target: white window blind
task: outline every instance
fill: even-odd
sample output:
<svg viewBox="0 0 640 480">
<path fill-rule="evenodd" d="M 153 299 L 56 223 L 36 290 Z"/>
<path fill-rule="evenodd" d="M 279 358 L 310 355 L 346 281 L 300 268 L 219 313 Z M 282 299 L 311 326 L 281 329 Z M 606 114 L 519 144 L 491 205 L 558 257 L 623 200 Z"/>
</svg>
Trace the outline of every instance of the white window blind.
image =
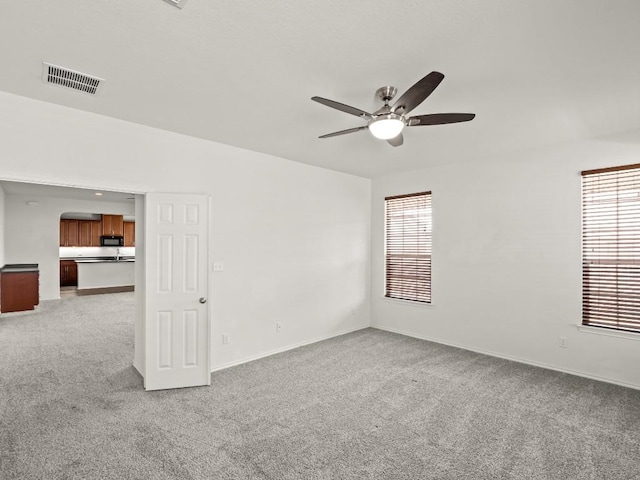
<svg viewBox="0 0 640 480">
<path fill-rule="evenodd" d="M 583 226 L 582 242 L 583 266 L 583 324 L 612 329 L 640 332 L 640 165 L 630 165 L 582 172 Z"/>
<path fill-rule="evenodd" d="M 385 297 L 427 303 L 431 303 L 431 266 L 432 244 L 432 219 L 431 192 L 420 193 L 388 197 L 385 200 Z"/>
</svg>

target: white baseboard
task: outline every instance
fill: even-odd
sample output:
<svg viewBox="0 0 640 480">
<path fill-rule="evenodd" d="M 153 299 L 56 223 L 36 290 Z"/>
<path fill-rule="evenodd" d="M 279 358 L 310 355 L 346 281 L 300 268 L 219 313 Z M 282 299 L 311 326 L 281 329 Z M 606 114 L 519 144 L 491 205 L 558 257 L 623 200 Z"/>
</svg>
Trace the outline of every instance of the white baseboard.
<svg viewBox="0 0 640 480">
<path fill-rule="evenodd" d="M 466 346 L 440 340 L 440 339 L 417 335 L 413 333 L 397 329 L 375 325 L 371 325 L 372 328 L 432 342 L 470 351 L 490 356 L 538 367 L 569 374 L 594 380 L 617 385 L 633 389 L 640 390 L 640 385 L 632 384 L 581 372 L 557 367 L 543 363 L 521 358 Z"/>
<path fill-rule="evenodd" d="M 364 325 L 358 327 L 319 337 L 306 341 L 284 347 L 241 359 L 225 363 L 221 365 L 213 366 L 211 372 L 215 372 L 246 363 L 277 354 L 322 341 L 371 327 L 368 325 Z"/>
</svg>

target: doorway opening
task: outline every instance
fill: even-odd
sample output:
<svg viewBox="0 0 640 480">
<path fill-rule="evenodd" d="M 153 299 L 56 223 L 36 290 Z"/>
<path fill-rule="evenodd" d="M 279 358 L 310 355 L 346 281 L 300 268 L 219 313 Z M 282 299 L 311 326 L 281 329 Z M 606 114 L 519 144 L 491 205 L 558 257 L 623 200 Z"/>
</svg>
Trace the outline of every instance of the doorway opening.
<svg viewBox="0 0 640 480">
<path fill-rule="evenodd" d="M 61 268 L 60 261 L 111 256 L 118 259 L 123 252 L 101 247 L 101 237 L 111 226 L 108 221 L 115 215 L 121 220 L 120 228 L 124 228 L 124 219 L 130 220 L 135 236 L 136 204 L 144 199 L 142 194 L 118 191 L 13 181 L 0 179 L 0 194 L 2 215 L 0 219 L 0 227 L 4 232 L 3 241 L 0 247 L 0 264 L 37 264 L 39 272 L 39 299 L 44 300 L 60 299 L 60 287 L 77 286 L 76 265 Z M 129 258 L 134 256 L 134 252 L 127 252 Z M 136 285 L 133 278 L 130 285 Z M 106 215 L 104 223 L 102 214 Z"/>
</svg>

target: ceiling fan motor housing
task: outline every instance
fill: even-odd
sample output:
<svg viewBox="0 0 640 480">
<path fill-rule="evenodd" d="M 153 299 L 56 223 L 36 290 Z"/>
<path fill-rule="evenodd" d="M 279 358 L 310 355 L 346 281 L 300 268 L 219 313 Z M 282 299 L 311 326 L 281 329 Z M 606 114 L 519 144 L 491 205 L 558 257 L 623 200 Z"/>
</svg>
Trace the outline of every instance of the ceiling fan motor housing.
<svg viewBox="0 0 640 480">
<path fill-rule="evenodd" d="M 393 86 L 385 86 L 380 88 L 376 91 L 377 98 L 378 97 L 379 98 L 386 103 L 387 103 L 394 98 L 397 92 L 397 88 Z"/>
</svg>

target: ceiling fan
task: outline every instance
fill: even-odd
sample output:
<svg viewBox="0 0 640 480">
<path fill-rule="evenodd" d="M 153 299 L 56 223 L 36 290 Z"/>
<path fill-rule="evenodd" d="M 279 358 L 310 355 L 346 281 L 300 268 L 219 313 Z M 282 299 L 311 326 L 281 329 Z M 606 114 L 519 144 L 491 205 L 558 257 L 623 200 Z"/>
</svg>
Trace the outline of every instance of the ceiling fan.
<svg viewBox="0 0 640 480">
<path fill-rule="evenodd" d="M 352 133 L 368 129 L 374 137 L 385 140 L 394 147 L 404 144 L 402 132 L 405 126 L 437 125 L 470 121 L 474 118 L 476 114 L 464 113 L 446 113 L 419 115 L 410 117 L 406 115 L 419 105 L 431 94 L 444 78 L 442 73 L 433 71 L 420 80 L 405 92 L 393 105 L 388 104 L 395 96 L 398 88 L 391 86 L 380 87 L 376 92 L 376 96 L 384 102 L 383 106 L 372 114 L 359 109 L 331 100 L 315 96 L 310 99 L 327 106 L 356 116 L 368 121 L 366 125 L 323 135 L 318 138 L 325 138 Z"/>
</svg>

